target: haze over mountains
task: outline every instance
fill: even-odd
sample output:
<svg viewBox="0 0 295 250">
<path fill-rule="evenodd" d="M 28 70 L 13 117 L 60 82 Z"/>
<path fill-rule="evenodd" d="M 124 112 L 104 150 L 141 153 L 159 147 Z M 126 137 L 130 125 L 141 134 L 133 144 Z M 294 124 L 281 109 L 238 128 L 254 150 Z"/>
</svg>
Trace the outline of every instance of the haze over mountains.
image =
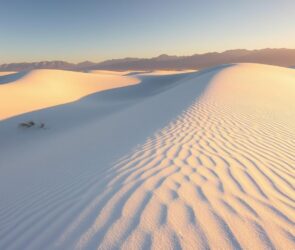
<svg viewBox="0 0 295 250">
<path fill-rule="evenodd" d="M 215 52 L 200 54 L 195 54 L 191 56 L 172 56 L 164 54 L 157 57 L 149 58 L 129 58 L 108 60 L 98 63 L 87 61 L 76 64 L 63 61 L 47 61 L 28 63 L 25 62 L 21 63 L 0 64 L 0 71 L 20 71 L 36 69 L 57 69 L 81 71 L 101 69 L 104 70 L 146 70 L 169 69 L 177 70 L 186 69 L 198 69 L 215 66 L 215 65 L 231 63 L 241 63 L 245 62 L 250 63 L 257 63 L 275 65 L 279 66 L 290 67 L 295 65 L 295 49 L 270 49 L 252 50 L 239 49 L 235 50 L 229 50 L 221 53 Z"/>
</svg>

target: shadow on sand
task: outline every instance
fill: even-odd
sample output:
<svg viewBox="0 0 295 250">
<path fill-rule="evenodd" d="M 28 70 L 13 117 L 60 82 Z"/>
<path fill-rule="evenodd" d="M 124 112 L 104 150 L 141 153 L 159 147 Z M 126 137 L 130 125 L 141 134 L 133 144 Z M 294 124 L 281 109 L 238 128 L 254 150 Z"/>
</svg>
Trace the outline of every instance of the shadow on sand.
<svg viewBox="0 0 295 250">
<path fill-rule="evenodd" d="M 45 233 L 48 225 L 44 220 L 56 223 L 55 228 L 50 235 L 44 236 L 52 242 L 60 237 L 72 222 L 73 218 L 77 218 L 78 228 L 74 227 L 67 233 L 60 248 L 71 248 L 71 240 L 78 238 L 82 230 L 91 225 L 102 208 L 101 203 L 97 204 L 94 197 L 99 197 L 114 178 L 112 171 L 113 163 L 144 142 L 175 119 L 192 105 L 205 92 L 213 77 L 221 70 L 229 65 L 217 67 L 194 73 L 164 76 L 147 76 L 141 77 L 142 82 L 138 85 L 109 90 L 90 95 L 74 102 L 20 115 L 0 122 L 0 165 L 5 175 L 0 175 L 0 190 L 12 190 L 22 198 L 21 202 L 12 196 L 6 195 L 7 202 L 16 203 L 22 208 L 22 212 L 2 234 L 9 236 L 7 240 L 0 243 L 3 250 L 13 244 L 25 245 L 32 239 L 29 234 L 25 235 L 19 231 L 15 230 L 15 224 L 27 228 L 27 218 L 30 225 L 30 232 Z M 18 129 L 17 124 L 26 120 L 43 121 L 48 129 L 44 130 Z M 31 203 L 38 204 L 54 204 L 54 208 L 42 205 L 37 213 L 27 214 Z M 111 219 L 101 231 L 97 232 L 93 243 L 94 247 L 111 225 Z M 83 211 L 94 204 L 86 218 L 83 217 Z M 66 213 L 51 213 L 62 209 L 67 204 Z M 111 198 L 111 192 L 101 200 L 106 202 Z M 143 202 L 144 206 L 151 197 L 148 193 Z M 54 195 L 45 195 L 52 193 L 58 193 L 58 203 Z M 116 187 L 121 187 L 121 181 L 116 181 Z M 39 225 L 46 225 L 46 230 L 40 229 Z M 79 226 L 80 214 L 83 220 Z M 41 212 L 47 215 L 40 217 Z M 20 239 L 17 243 L 12 239 Z M 69 201 L 69 191 L 72 197 Z M 122 204 L 127 197 L 123 197 Z"/>
<path fill-rule="evenodd" d="M 28 72 L 27 71 L 23 71 L 21 72 L 15 73 L 11 73 L 7 75 L 0 76 L 0 85 L 4 84 L 8 84 L 15 81 L 20 79 L 25 76 Z"/>
</svg>

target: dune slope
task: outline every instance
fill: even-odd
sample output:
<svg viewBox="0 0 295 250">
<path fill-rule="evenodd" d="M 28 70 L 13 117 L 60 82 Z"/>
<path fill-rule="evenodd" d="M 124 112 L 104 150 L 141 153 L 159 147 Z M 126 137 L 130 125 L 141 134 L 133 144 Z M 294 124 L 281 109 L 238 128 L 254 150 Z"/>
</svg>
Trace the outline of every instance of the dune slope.
<svg viewBox="0 0 295 250">
<path fill-rule="evenodd" d="M 53 106 L 63 104 L 77 100 L 91 93 L 138 83 L 138 81 L 130 77 L 120 77 L 120 75 L 111 74 L 107 72 L 102 72 L 98 74 L 85 73 L 59 70 L 35 70 L 28 72 L 23 72 L 11 74 L 6 74 L 0 75 L 0 105 L 6 107 L 5 109 L 1 110 L 0 119 L 4 119 L 28 112 Z"/>
<path fill-rule="evenodd" d="M 0 249 L 7 249 L 133 249 L 295 249 L 295 205 L 294 184 L 295 156 L 295 72 L 291 69 L 253 64 L 238 64 L 224 66 L 180 76 L 137 76 L 143 83 L 89 98 L 94 106 L 96 101 L 102 109 L 117 101 L 121 109 L 102 119 L 98 117 L 83 123 L 78 119 L 79 126 L 73 127 L 63 124 L 63 119 L 74 103 L 66 109 L 60 107 L 28 114 L 0 123 L 0 133 L 10 134 L 0 144 L 0 192 L 1 196 L 0 219 Z M 57 116 L 60 121 L 47 130 L 17 131 L 13 124 L 18 120 L 41 114 L 48 117 L 48 123 Z M 77 117 L 86 112 L 75 108 Z M 17 147 L 8 142 L 14 136 Z M 100 106 L 103 98 L 104 107 Z"/>
</svg>

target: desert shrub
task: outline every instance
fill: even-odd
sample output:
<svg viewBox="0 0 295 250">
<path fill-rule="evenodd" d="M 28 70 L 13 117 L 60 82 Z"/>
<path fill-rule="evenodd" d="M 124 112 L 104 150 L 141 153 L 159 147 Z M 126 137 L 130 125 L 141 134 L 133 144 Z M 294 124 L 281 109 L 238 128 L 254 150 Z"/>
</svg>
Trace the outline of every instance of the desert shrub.
<svg viewBox="0 0 295 250">
<path fill-rule="evenodd" d="M 19 124 L 19 127 L 28 128 L 33 126 L 34 124 L 33 122 L 33 124 L 29 122 L 23 122 Z"/>
<path fill-rule="evenodd" d="M 35 124 L 35 122 L 33 121 L 29 121 L 27 122 L 30 126 L 34 126 Z"/>
<path fill-rule="evenodd" d="M 19 123 L 19 127 L 25 128 L 29 128 L 34 126 L 36 125 L 37 127 L 37 125 L 34 121 L 30 120 L 31 121 L 23 122 Z M 45 124 L 41 122 L 42 123 L 38 124 L 38 128 L 45 128 Z"/>
</svg>

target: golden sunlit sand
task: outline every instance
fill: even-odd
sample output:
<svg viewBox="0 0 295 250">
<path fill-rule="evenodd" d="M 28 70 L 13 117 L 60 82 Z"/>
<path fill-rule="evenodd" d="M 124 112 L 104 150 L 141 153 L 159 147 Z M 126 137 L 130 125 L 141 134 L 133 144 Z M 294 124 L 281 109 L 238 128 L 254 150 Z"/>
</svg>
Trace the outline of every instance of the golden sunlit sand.
<svg viewBox="0 0 295 250">
<path fill-rule="evenodd" d="M 1 73 L 0 71 L 0 76 L 5 76 L 10 75 L 18 72 L 8 71 L 2 71 Z"/>
<path fill-rule="evenodd" d="M 102 72 L 98 74 L 85 73 L 59 70 L 43 70 L 36 70 L 26 73 L 18 79 L 8 84 L 0 84 L 0 105 L 7 108 L 1 110 L 0 116 L 0 120 L 27 112 L 75 101 L 89 94 L 96 92 L 130 85 L 138 83 L 138 81 L 131 77 L 120 77 L 120 75 L 114 74 L 108 74 L 108 72 Z M 7 76 L 7 72 L 2 74 Z"/>
<path fill-rule="evenodd" d="M 195 72 L 119 72 L 97 71 L 90 73 L 79 73 L 54 70 L 39 70 L 33 71 L 14 81 L 0 86 L 0 105 L 6 107 L 1 113 L 2 120 L 0 126 L 0 194 L 1 198 L 0 217 L 0 249 L 60 249 L 164 249 L 294 249 L 295 223 L 294 171 L 295 165 L 295 70 L 286 68 L 255 64 L 234 64 L 219 66 Z M 30 120 L 45 123 L 44 127 L 17 128 L 19 123 Z"/>
</svg>

